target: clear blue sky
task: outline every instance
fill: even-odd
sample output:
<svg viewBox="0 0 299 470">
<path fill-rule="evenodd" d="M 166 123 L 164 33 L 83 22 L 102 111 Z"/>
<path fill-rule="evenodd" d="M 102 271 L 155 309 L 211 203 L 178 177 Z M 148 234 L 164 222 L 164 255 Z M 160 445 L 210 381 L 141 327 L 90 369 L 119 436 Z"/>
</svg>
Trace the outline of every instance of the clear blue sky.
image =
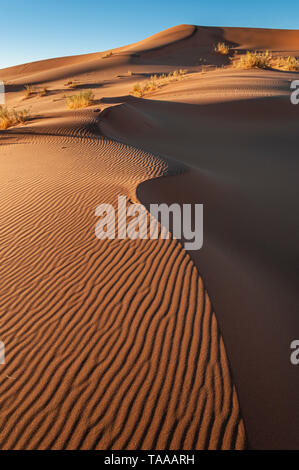
<svg viewBox="0 0 299 470">
<path fill-rule="evenodd" d="M 239 26 L 299 29 L 299 0 L 225 0 L 68 0 L 0 0 L 0 21 L 1 39 L 0 68 L 45 58 L 100 51 L 132 43 L 165 29 L 182 23 L 215 26 Z"/>
</svg>

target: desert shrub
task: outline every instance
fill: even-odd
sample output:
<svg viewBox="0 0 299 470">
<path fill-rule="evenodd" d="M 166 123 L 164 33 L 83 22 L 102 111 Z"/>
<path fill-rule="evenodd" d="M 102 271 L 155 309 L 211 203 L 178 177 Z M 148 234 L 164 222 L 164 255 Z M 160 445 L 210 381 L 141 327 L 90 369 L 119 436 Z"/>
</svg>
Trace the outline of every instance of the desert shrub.
<svg viewBox="0 0 299 470">
<path fill-rule="evenodd" d="M 275 66 L 283 70 L 290 71 L 299 71 L 299 59 L 293 56 L 289 56 L 287 57 L 278 57 L 275 62 Z"/>
<path fill-rule="evenodd" d="M 140 83 L 135 84 L 131 93 L 133 96 L 140 97 L 144 96 L 146 94 L 154 91 L 169 83 L 169 82 L 181 80 L 186 74 L 186 70 L 180 69 L 175 71 L 168 74 L 152 75 L 149 80 L 144 83 L 140 84 Z"/>
<path fill-rule="evenodd" d="M 263 53 L 262 53 L 247 51 L 245 55 L 241 56 L 234 64 L 235 67 L 246 69 L 253 68 L 267 68 L 271 66 L 272 59 L 272 55 L 267 51 Z"/>
<path fill-rule="evenodd" d="M 30 110 L 24 109 L 17 111 L 14 109 L 10 110 L 6 107 L 0 106 L 0 129 L 4 130 L 8 128 L 19 124 L 23 124 L 30 118 L 29 111 Z"/>
<path fill-rule="evenodd" d="M 32 96 L 37 96 L 42 97 L 47 95 L 48 91 L 47 87 L 44 86 L 44 87 L 40 89 L 36 88 L 31 85 L 25 85 L 25 92 L 23 100 L 24 99 L 28 99 L 34 97 Z"/>
<path fill-rule="evenodd" d="M 29 120 L 30 116 L 29 110 L 28 109 L 24 109 L 16 111 L 17 110 L 13 109 L 13 114 L 16 124 L 23 124 L 27 121 Z"/>
<path fill-rule="evenodd" d="M 89 106 L 93 103 L 94 97 L 94 93 L 90 90 L 86 90 L 88 91 L 81 92 L 75 95 L 74 95 L 67 97 L 66 102 L 68 110 L 69 109 L 75 109 L 84 108 Z"/>
<path fill-rule="evenodd" d="M 36 94 L 36 92 L 35 88 L 31 85 L 25 85 L 25 88 L 24 99 L 28 99 L 32 97 Z"/>
<path fill-rule="evenodd" d="M 131 94 L 137 97 L 142 97 L 144 93 L 143 92 L 143 87 L 139 84 L 141 83 L 136 83 L 134 86 Z"/>
<path fill-rule="evenodd" d="M 230 53 L 230 49 L 228 45 L 223 42 L 219 42 L 215 47 L 214 50 L 216 53 L 224 55 L 228 55 Z"/>
</svg>

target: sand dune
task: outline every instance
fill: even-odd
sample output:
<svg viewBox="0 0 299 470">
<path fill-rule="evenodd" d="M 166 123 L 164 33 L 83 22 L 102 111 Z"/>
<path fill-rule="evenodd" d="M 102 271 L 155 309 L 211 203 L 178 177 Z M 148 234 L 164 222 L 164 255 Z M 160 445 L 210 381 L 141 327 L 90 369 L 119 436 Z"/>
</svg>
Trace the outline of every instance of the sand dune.
<svg viewBox="0 0 299 470">
<path fill-rule="evenodd" d="M 296 165 L 298 110 L 289 104 L 289 82 L 299 74 L 269 70 L 242 71 L 231 68 L 228 59 L 212 52 L 215 42 L 227 40 L 239 53 L 249 48 L 299 55 L 299 31 L 288 31 L 201 27 L 183 24 L 135 44 L 115 49 L 109 58 L 103 52 L 37 62 L 0 70 L 0 79 L 5 80 L 8 105 L 19 109 L 29 105 L 33 119 L 26 125 L 0 132 L 1 341 L 6 345 L 6 365 L 0 369 L 1 412 L 0 417 L 0 449 L 243 449 L 248 443 L 251 448 L 298 448 L 296 404 L 297 376 L 288 361 L 289 343 L 298 327 L 296 317 L 295 260 L 298 254 L 294 218 L 297 196 Z M 204 202 L 205 209 L 205 245 L 198 254 L 187 253 L 177 240 L 98 240 L 95 236 L 95 207 L 102 202 L 115 204 L 120 193 L 147 206 L 152 201 Z M 189 72 L 184 80 L 172 83 L 141 99 L 129 95 L 133 85 L 154 73 L 165 73 L 184 66 Z M 66 110 L 64 97 L 77 92 L 64 86 L 69 79 L 78 81 L 78 90 L 91 88 L 96 96 L 93 108 L 76 112 Z M 46 96 L 23 100 L 23 87 L 27 84 L 49 87 Z"/>
<path fill-rule="evenodd" d="M 3 145 L 1 149 L 1 172 L 3 183 L 1 188 L 2 322 L 1 336 L 7 346 L 7 365 L 1 373 L 2 404 L 0 441 L 2 449 L 121 448 L 241 448 L 244 444 L 244 430 L 223 344 L 208 295 L 192 261 L 175 240 L 99 241 L 94 236 L 94 209 L 101 202 L 115 202 L 117 194 L 124 194 L 134 200 L 136 186 L 141 181 L 177 170 L 165 161 L 143 151 L 83 132 L 89 114 L 83 113 L 83 118 L 72 122 L 72 132 L 63 128 L 64 119 L 56 120 L 57 129 L 38 129 L 34 137 L 20 135 L 18 145 Z"/>
<path fill-rule="evenodd" d="M 144 204 L 163 202 L 203 203 L 205 208 L 205 240 L 203 249 L 199 253 L 189 252 L 204 279 L 210 293 L 225 340 L 239 394 L 250 446 L 254 448 L 297 448 L 299 444 L 297 431 L 299 420 L 296 410 L 298 379 L 296 368 L 287 362 L 290 342 L 299 326 L 297 317 L 298 303 L 297 296 L 298 223 L 293 216 L 297 212 L 298 190 L 297 179 L 298 165 L 295 159 L 297 153 L 298 109 L 290 104 L 289 92 L 290 80 L 297 78 L 297 74 L 266 71 L 243 73 L 228 70 L 208 73 L 198 80 L 194 78 L 173 86 L 168 95 L 167 88 L 155 94 L 155 99 L 128 101 L 120 106 L 104 111 L 100 128 L 109 136 L 124 142 L 129 141 L 148 150 L 171 157 L 194 168 L 192 172 L 178 178 L 163 179 L 144 183 L 138 188 L 138 196 Z"/>
<path fill-rule="evenodd" d="M 141 66 L 141 71 L 146 72 L 145 66 L 150 66 L 149 70 L 151 74 L 167 70 L 169 66 L 188 66 L 195 71 L 200 70 L 202 64 L 201 59 L 205 59 L 205 65 L 227 65 L 229 62 L 228 58 L 213 53 L 214 46 L 220 41 L 225 41 L 239 51 L 250 49 L 255 50 L 265 50 L 270 49 L 273 53 L 286 54 L 290 53 L 294 54 L 298 53 L 299 34 L 298 30 L 280 30 L 245 28 L 198 27 L 191 25 L 181 25 L 157 34 L 135 44 L 111 50 L 113 56 L 103 59 L 105 52 L 58 58 L 40 61 L 8 68 L 1 70 L 1 79 L 15 84 L 38 83 L 50 83 L 70 77 L 78 77 L 90 79 L 95 76 L 98 82 L 107 78 L 111 79 L 115 77 L 115 72 L 126 72 L 128 66 L 137 73 Z"/>
<path fill-rule="evenodd" d="M 298 110 L 289 103 L 289 81 L 296 78 L 297 74 L 268 72 L 235 73 L 228 71 L 206 73 L 199 81 L 191 78 L 189 89 L 186 82 L 173 87 L 168 96 L 166 89 L 156 94 L 154 99 L 130 101 L 104 112 L 101 127 L 107 135 L 124 142 L 129 141 L 150 151 L 175 158 L 179 162 L 189 165 L 194 169 L 186 175 L 144 183 L 138 188 L 138 196 L 144 204 L 159 202 L 204 203 L 205 232 L 204 247 L 198 253 L 190 252 L 208 288 L 226 343 L 246 425 L 249 445 L 254 448 L 298 448 L 298 431 L 299 417 L 296 411 L 298 376 L 296 369 L 288 361 L 289 345 L 299 326 L 297 317 L 298 303 L 297 296 L 298 223 L 293 215 L 297 212 L 298 190 L 297 180 L 298 166 L 295 157 L 297 150 Z M 222 102 L 217 101 L 220 86 Z M 236 80 L 237 89 L 230 85 Z"/>
</svg>

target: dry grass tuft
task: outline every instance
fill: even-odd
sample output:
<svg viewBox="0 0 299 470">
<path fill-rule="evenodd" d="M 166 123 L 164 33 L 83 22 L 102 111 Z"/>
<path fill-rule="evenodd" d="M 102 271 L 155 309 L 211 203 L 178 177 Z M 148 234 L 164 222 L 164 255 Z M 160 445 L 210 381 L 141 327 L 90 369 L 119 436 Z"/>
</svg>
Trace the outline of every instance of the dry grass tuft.
<svg viewBox="0 0 299 470">
<path fill-rule="evenodd" d="M 136 97 L 141 97 L 148 93 L 155 91 L 165 85 L 171 82 L 176 81 L 183 79 L 187 72 L 181 69 L 168 74 L 163 74 L 159 76 L 157 75 L 152 75 L 149 80 L 142 84 L 138 83 L 134 85 L 133 89 L 130 94 Z"/>
<path fill-rule="evenodd" d="M 217 53 L 223 55 L 228 55 L 230 53 L 230 49 L 228 45 L 223 42 L 221 44 L 220 42 L 215 46 L 214 51 Z"/>
<path fill-rule="evenodd" d="M 0 106 L 0 130 L 4 130 L 8 128 L 19 124 L 23 124 L 30 118 L 29 111 L 28 109 L 25 109 L 17 111 L 14 109 L 10 110 L 6 107 Z"/>
<path fill-rule="evenodd" d="M 275 65 L 274 63 L 275 67 L 276 67 L 282 70 L 289 71 L 299 71 L 299 59 L 293 56 L 290 56 L 286 57 L 280 57 L 276 58 Z"/>
<path fill-rule="evenodd" d="M 262 53 L 247 51 L 245 55 L 241 56 L 234 64 L 235 67 L 244 69 L 257 68 L 262 68 L 264 69 L 270 67 L 272 62 L 272 56 L 269 51 Z"/>
<path fill-rule="evenodd" d="M 32 85 L 25 85 L 25 92 L 23 100 L 24 99 L 28 99 L 36 95 L 37 91 L 36 90 Z"/>
<path fill-rule="evenodd" d="M 241 56 L 238 60 L 233 63 L 234 67 L 246 69 L 253 68 L 275 68 L 287 71 L 299 71 L 299 59 L 293 56 L 283 57 L 273 57 L 269 51 L 262 53 L 247 51 L 245 55 Z"/>
<path fill-rule="evenodd" d="M 25 100 L 31 98 L 32 98 L 35 96 L 42 97 L 47 95 L 48 93 L 48 89 L 45 85 L 44 87 L 40 89 L 36 88 L 31 85 L 25 85 L 25 93 L 23 99 Z"/>
<path fill-rule="evenodd" d="M 94 93 L 90 90 L 86 90 L 88 91 L 81 92 L 75 95 L 70 96 L 66 98 L 66 102 L 68 110 L 69 109 L 75 109 L 84 108 L 89 106 L 93 103 L 94 97 Z"/>
</svg>

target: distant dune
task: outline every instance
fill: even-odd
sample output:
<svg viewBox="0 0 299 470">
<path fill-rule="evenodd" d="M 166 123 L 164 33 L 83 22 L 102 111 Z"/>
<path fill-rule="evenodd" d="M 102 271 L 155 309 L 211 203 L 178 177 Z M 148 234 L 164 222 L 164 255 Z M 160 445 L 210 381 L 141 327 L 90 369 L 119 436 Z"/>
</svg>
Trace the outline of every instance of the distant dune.
<svg viewBox="0 0 299 470">
<path fill-rule="evenodd" d="M 296 264 L 298 257 L 297 186 L 298 108 L 290 104 L 290 83 L 299 73 L 272 69 L 240 70 L 230 64 L 248 50 L 269 51 L 275 56 L 299 56 L 299 31 L 240 28 L 203 27 L 180 25 L 129 46 L 98 53 L 40 61 L 0 70 L 0 79 L 5 82 L 7 106 L 30 110 L 30 122 L 0 132 L 1 341 L 5 343 L 6 363 L 0 370 L 1 415 L 0 420 L 0 449 L 188 449 L 299 448 L 298 371 L 289 363 L 289 346 L 298 331 Z M 98 240 L 95 236 L 95 209 L 99 203 L 116 204 L 118 195 L 125 195 L 133 202 L 142 202 L 147 208 L 151 202 L 204 203 L 204 246 L 201 251 L 188 253 L 177 240 Z M 155 74 L 167 74 L 179 69 L 187 70 L 182 80 L 174 80 L 142 97 L 132 96 L 133 86 Z M 95 97 L 92 107 L 75 111 L 66 109 L 66 97 L 91 88 Z M 225 41 L 233 52 L 228 56 L 214 53 L 216 43 Z M 35 91 L 24 100 L 24 86 L 28 85 Z"/>
</svg>

